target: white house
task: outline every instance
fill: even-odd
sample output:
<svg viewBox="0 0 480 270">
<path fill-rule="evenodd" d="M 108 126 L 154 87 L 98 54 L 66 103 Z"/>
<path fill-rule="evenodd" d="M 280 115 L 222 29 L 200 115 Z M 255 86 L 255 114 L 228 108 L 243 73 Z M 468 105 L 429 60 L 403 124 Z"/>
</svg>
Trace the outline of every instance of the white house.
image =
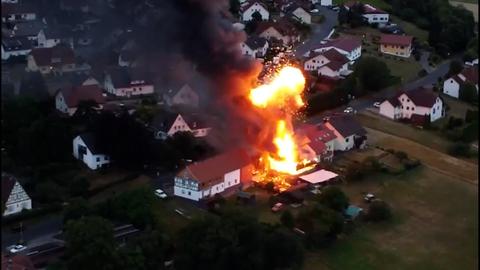
<svg viewBox="0 0 480 270">
<path fill-rule="evenodd" d="M 403 35 L 386 34 L 382 34 L 380 40 L 380 52 L 387 54 L 393 55 L 406 58 L 410 57 L 411 53 L 413 49 L 413 36 Z"/>
<path fill-rule="evenodd" d="M 23 3 L 6 3 L 2 2 L 1 9 L 2 7 L 2 21 L 3 23 L 7 22 L 24 21 L 31 21 L 36 19 L 37 17 L 35 11 L 33 7 L 27 4 Z"/>
<path fill-rule="evenodd" d="M 363 10 L 364 8 L 362 15 L 366 20 L 369 24 L 377 23 L 378 24 L 384 24 L 388 23 L 389 19 L 389 15 L 388 13 L 373 6 L 369 4 L 363 4 Z M 360 3 L 356 1 L 349 1 L 351 2 L 347 2 L 344 6 L 348 10 L 354 5 Z"/>
<path fill-rule="evenodd" d="M 241 50 L 243 55 L 251 56 L 251 57 L 255 58 L 259 57 L 260 58 L 264 57 L 267 51 L 269 45 L 266 39 L 255 35 L 251 35 L 253 36 L 249 36 L 245 42 L 241 43 Z"/>
<path fill-rule="evenodd" d="M 352 36 L 346 36 L 331 40 L 322 41 L 320 45 L 313 51 L 318 52 L 323 52 L 331 49 L 335 49 L 340 53 L 344 55 L 351 61 L 358 59 L 361 55 L 362 46 L 362 42 L 359 38 Z"/>
<path fill-rule="evenodd" d="M 17 180 L 11 176 L 2 173 L 2 203 L 4 207 L 3 216 L 6 216 L 19 213 L 24 209 L 28 210 L 32 209 L 32 202 L 30 198 L 23 188 Z"/>
<path fill-rule="evenodd" d="M 74 47 L 74 41 L 73 36 L 68 28 L 56 28 L 48 27 L 41 30 L 38 36 L 38 47 L 45 48 L 50 48 L 55 46 L 61 43 L 68 45 L 72 50 Z"/>
<path fill-rule="evenodd" d="M 212 197 L 216 194 L 228 195 L 229 193 L 241 190 L 242 186 L 247 186 L 251 180 L 251 170 L 250 159 L 246 152 L 239 149 L 235 149 L 203 161 L 194 163 L 189 165 L 175 176 L 174 191 L 174 195 L 196 201 Z"/>
<path fill-rule="evenodd" d="M 462 85 L 469 83 L 475 85 L 478 94 L 478 66 L 474 65 L 466 68 L 460 73 L 451 77 L 444 81 L 443 86 L 443 93 L 452 97 L 456 98 L 460 98 L 460 90 Z"/>
<path fill-rule="evenodd" d="M 55 105 L 57 110 L 65 114 L 72 116 L 77 110 L 78 106 L 81 101 L 93 101 L 100 105 L 105 104 L 105 98 L 102 93 L 102 90 L 96 85 L 83 85 L 74 87 L 62 89 L 58 91 L 55 97 Z"/>
<path fill-rule="evenodd" d="M 311 0 L 312 5 L 313 4 L 317 4 L 318 3 L 322 6 L 332 6 L 332 0 Z"/>
<path fill-rule="evenodd" d="M 430 89 L 418 88 L 407 92 L 402 91 L 398 93 L 393 97 L 381 103 L 379 113 L 384 116 L 394 120 L 401 119 L 410 119 L 413 123 L 420 124 L 424 124 L 427 117 L 431 123 L 445 116 L 445 111 L 442 99 Z"/>
<path fill-rule="evenodd" d="M 269 20 L 269 15 L 270 15 L 268 10 L 261 2 L 255 1 L 251 1 L 253 2 L 246 2 L 241 6 L 240 11 L 242 21 L 250 21 L 254 18 L 253 17 L 252 15 L 256 12 L 258 12 L 261 16 L 262 20 Z"/>
<path fill-rule="evenodd" d="M 4 60 L 8 60 L 10 57 L 15 56 L 26 56 L 30 53 L 31 49 L 31 42 L 26 38 L 21 37 L 19 38 L 8 38 L 4 37 L 6 38 L 2 38 L 1 51 L 1 59 Z"/>
<path fill-rule="evenodd" d="M 308 145 L 308 150 L 314 151 L 316 162 L 324 161 L 332 161 L 334 153 L 334 147 L 336 137 L 333 131 L 328 128 L 322 123 L 317 125 L 303 124 L 295 129 L 295 134 L 306 136 L 307 139 L 304 144 Z M 303 151 L 304 147 L 301 143 L 302 147 L 301 151 Z"/>
<path fill-rule="evenodd" d="M 295 43 L 300 40 L 300 35 L 293 24 L 291 24 L 286 18 L 282 18 L 276 22 L 261 22 L 257 28 L 256 33 L 259 36 L 268 39 L 273 39 L 281 40 L 284 45 L 290 45 Z"/>
<path fill-rule="evenodd" d="M 208 135 L 210 128 L 206 125 L 204 120 L 198 115 L 192 114 L 182 114 L 166 112 L 161 112 L 155 116 L 149 126 L 153 131 L 156 139 L 165 139 L 173 135 L 178 132 L 190 132 L 196 137 L 203 137 Z"/>
<path fill-rule="evenodd" d="M 324 121 L 324 125 L 329 129 L 333 131 L 336 137 L 334 141 L 334 151 L 346 151 L 350 150 L 354 148 L 363 148 L 366 143 L 366 131 L 351 115 L 343 114 L 333 115 Z"/>
<path fill-rule="evenodd" d="M 319 75 L 320 75 L 332 78 L 338 78 L 343 75 L 347 75 L 351 73 L 348 69 L 349 59 L 344 55 L 334 49 L 330 49 L 322 52 L 311 52 L 308 58 L 304 63 L 304 70 L 311 71 L 317 71 Z"/>
<path fill-rule="evenodd" d="M 197 93 L 192 88 L 189 83 L 184 83 L 181 87 L 175 86 L 169 88 L 163 96 L 163 98 L 168 106 L 185 106 L 195 108 L 199 106 L 199 97 Z"/>
<path fill-rule="evenodd" d="M 148 73 L 132 68 L 118 67 L 114 67 L 109 69 L 105 72 L 104 87 L 107 92 L 117 96 L 127 97 L 143 95 L 149 95 L 154 93 L 154 86 L 150 81 L 150 77 Z"/>
<path fill-rule="evenodd" d="M 307 24 L 311 24 L 311 17 L 312 17 L 308 10 L 308 8 L 302 6 L 296 3 L 292 3 L 285 7 L 284 12 L 286 15 L 291 17 L 297 20 L 302 23 Z"/>
<path fill-rule="evenodd" d="M 111 161 L 109 156 L 103 153 L 99 150 L 99 146 L 96 142 L 95 136 L 91 133 L 84 133 L 74 138 L 73 143 L 73 154 L 76 159 L 80 160 L 86 164 L 90 169 L 94 170 L 108 166 Z"/>
</svg>

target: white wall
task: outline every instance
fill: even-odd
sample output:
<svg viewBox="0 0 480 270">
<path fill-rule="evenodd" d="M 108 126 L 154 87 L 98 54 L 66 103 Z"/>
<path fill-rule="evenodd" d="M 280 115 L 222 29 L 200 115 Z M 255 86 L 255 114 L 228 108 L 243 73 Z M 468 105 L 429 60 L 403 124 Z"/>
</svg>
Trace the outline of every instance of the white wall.
<svg viewBox="0 0 480 270">
<path fill-rule="evenodd" d="M 256 12 L 258 12 L 261 14 L 262 20 L 268 20 L 269 18 L 269 12 L 263 6 L 256 2 L 255 3 L 242 13 L 242 20 L 245 21 L 249 21 L 253 19 L 252 15 Z"/>
<path fill-rule="evenodd" d="M 459 94 L 460 86 L 453 78 L 448 78 L 450 79 L 445 80 L 443 84 L 443 93 L 450 96 L 455 98 L 459 98 Z"/>
<path fill-rule="evenodd" d="M 363 17 L 367 19 L 369 24 L 375 23 L 382 24 L 386 24 L 389 20 L 389 14 L 364 14 Z"/>
<path fill-rule="evenodd" d="M 395 116 L 395 110 L 393 106 L 390 102 L 386 101 L 385 101 L 380 104 L 379 113 L 380 114 L 388 118 L 392 119 L 396 119 Z"/>
<path fill-rule="evenodd" d="M 251 49 L 251 48 L 244 43 L 241 43 L 241 50 L 243 55 L 245 55 L 255 58 L 256 51 Z"/>
<path fill-rule="evenodd" d="M 430 121 L 433 122 L 443 117 L 444 116 L 443 111 L 443 103 L 441 99 L 439 98 L 437 98 L 436 103 L 430 109 L 430 113 L 429 111 L 430 117 Z"/>
<path fill-rule="evenodd" d="M 323 76 L 332 77 L 330 78 L 338 77 L 340 75 L 339 72 L 333 70 L 326 66 L 322 66 L 318 71 L 318 74 Z"/>
<path fill-rule="evenodd" d="M 317 70 L 324 65 L 330 62 L 327 58 L 322 55 L 318 55 L 304 62 L 304 70 L 310 71 L 315 70 Z"/>
<path fill-rule="evenodd" d="M 3 216 L 7 216 L 13 214 L 19 213 L 24 209 L 32 209 L 32 204 L 31 200 L 28 195 L 18 181 L 16 181 L 8 198 L 5 205 L 6 207 L 5 211 L 3 212 Z"/>
<path fill-rule="evenodd" d="M 111 162 L 110 158 L 106 155 L 102 154 L 95 154 L 97 155 L 92 154 L 79 135 L 73 140 L 73 154 L 75 158 L 80 160 L 80 156 L 78 152 L 78 146 L 80 145 L 86 147 L 87 147 L 87 149 L 86 153 L 81 161 L 85 163 L 90 169 L 95 170 L 99 168 L 103 165 L 105 164 L 109 164 Z"/>
<path fill-rule="evenodd" d="M 177 117 L 175 121 L 172 125 L 167 133 L 168 136 L 171 136 L 178 132 L 182 131 L 186 131 L 191 132 L 191 130 L 188 125 L 182 117 L 181 115 L 177 115 Z"/>
</svg>

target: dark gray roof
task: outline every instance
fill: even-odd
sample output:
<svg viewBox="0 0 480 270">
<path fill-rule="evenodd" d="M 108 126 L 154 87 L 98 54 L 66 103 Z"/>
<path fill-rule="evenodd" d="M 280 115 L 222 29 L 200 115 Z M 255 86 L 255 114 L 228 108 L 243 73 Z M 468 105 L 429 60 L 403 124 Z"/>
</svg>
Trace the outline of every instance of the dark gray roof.
<svg viewBox="0 0 480 270">
<path fill-rule="evenodd" d="M 11 38 L 2 38 L 2 46 L 5 51 L 14 51 L 31 49 L 31 42 L 25 37 L 15 37 Z"/>
<path fill-rule="evenodd" d="M 44 30 L 44 33 L 47 39 L 59 39 L 72 38 L 72 35 L 73 37 L 71 30 L 67 27 L 63 26 L 60 26 L 56 27 L 49 27 Z"/>
<path fill-rule="evenodd" d="M 82 140 L 85 144 L 92 154 L 103 154 L 101 150 L 101 147 L 99 146 L 94 134 L 89 132 L 90 133 L 84 133 L 79 135 Z"/>
<path fill-rule="evenodd" d="M 168 132 L 172 125 L 175 121 L 178 115 L 178 113 L 169 112 L 165 111 L 162 111 L 155 116 L 150 124 L 150 127 L 154 129 L 155 131 L 159 131 Z"/>
<path fill-rule="evenodd" d="M 17 36 L 36 36 L 42 29 L 46 28 L 46 25 L 42 22 L 38 20 L 34 20 L 36 21 L 20 22 L 15 24 L 16 30 L 14 31 L 14 35 Z"/>
<path fill-rule="evenodd" d="M 255 50 L 255 49 L 263 47 L 267 41 L 265 38 L 257 36 L 258 35 L 251 35 L 253 36 L 249 36 L 245 42 L 245 43 L 250 49 Z"/>
<path fill-rule="evenodd" d="M 365 129 L 350 115 L 345 114 L 341 114 L 339 115 L 335 115 L 330 117 L 329 122 L 343 137 L 347 137 L 356 134 L 354 135 L 362 136 L 366 134 L 367 133 Z"/>
<path fill-rule="evenodd" d="M 110 75 L 113 84 L 115 88 L 128 87 L 132 81 L 141 80 L 145 81 L 145 83 L 151 83 L 151 75 L 147 72 L 140 69 L 133 68 L 119 67 L 115 67 L 108 69 L 106 73 Z"/>
</svg>

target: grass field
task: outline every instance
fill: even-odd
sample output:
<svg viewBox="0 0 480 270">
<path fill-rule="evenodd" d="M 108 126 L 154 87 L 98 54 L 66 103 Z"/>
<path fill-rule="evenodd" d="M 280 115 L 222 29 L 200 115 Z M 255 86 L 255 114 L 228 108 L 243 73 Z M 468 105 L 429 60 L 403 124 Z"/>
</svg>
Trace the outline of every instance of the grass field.
<svg viewBox="0 0 480 270">
<path fill-rule="evenodd" d="M 399 176 L 388 176 L 380 175 L 363 182 L 347 185 L 343 187 L 354 203 L 366 208 L 361 199 L 360 192 L 369 190 L 389 203 L 392 207 L 395 218 L 393 222 L 386 224 L 366 224 L 357 229 L 353 234 L 341 239 L 332 247 L 322 251 L 308 254 L 304 269 L 354 270 L 397 269 L 475 269 L 478 265 L 477 253 L 478 249 L 478 214 L 477 210 L 478 192 L 472 185 L 456 180 L 427 168 L 420 168 Z"/>
</svg>

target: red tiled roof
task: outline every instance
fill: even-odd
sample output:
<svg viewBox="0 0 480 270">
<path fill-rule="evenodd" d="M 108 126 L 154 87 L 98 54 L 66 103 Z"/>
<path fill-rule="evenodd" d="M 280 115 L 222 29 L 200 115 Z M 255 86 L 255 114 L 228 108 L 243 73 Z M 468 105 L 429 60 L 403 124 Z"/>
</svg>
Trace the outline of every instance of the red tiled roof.
<svg viewBox="0 0 480 270">
<path fill-rule="evenodd" d="M 74 53 L 72 49 L 68 47 L 60 45 L 50 48 L 36 48 L 31 51 L 31 54 L 33 57 L 37 66 L 56 66 L 70 64 L 75 64 L 75 57 Z"/>
<path fill-rule="evenodd" d="M 298 33 L 294 25 L 291 23 L 285 18 L 281 18 L 280 20 L 276 22 L 264 21 L 260 22 L 255 33 L 260 34 L 266 30 L 271 27 L 275 28 L 281 35 L 286 36 L 294 36 L 298 34 Z"/>
<path fill-rule="evenodd" d="M 407 46 L 411 45 L 413 38 L 412 36 L 403 35 L 383 34 L 381 36 L 380 43 L 383 44 L 391 44 L 396 45 Z"/>
<path fill-rule="evenodd" d="M 65 99 L 66 104 L 70 108 L 77 107 L 80 101 L 92 100 L 99 104 L 105 103 L 105 98 L 102 93 L 102 90 L 96 85 L 89 85 L 85 86 L 80 86 L 74 87 L 67 89 L 62 90 L 61 92 Z"/>
<path fill-rule="evenodd" d="M 242 149 L 235 149 L 216 156 L 206 160 L 189 165 L 183 170 L 179 174 L 179 176 L 190 175 L 192 178 L 200 183 L 211 185 L 217 183 L 222 180 L 225 174 L 232 171 L 242 168 L 250 164 L 251 160 L 246 151 Z"/>
<path fill-rule="evenodd" d="M 18 14 L 35 13 L 34 8 L 31 6 L 27 4 L 23 3 L 2 3 L 1 5 L 1 9 L 2 17 L 14 14 Z"/>
<path fill-rule="evenodd" d="M 436 102 L 438 95 L 430 89 L 422 88 L 421 87 L 416 89 L 412 90 L 405 94 L 412 100 L 412 102 L 417 106 L 419 106 L 431 108 Z"/>
<path fill-rule="evenodd" d="M 342 65 L 347 63 L 349 62 L 348 58 L 334 49 L 331 49 L 324 52 L 323 51 L 323 55 L 330 61 L 333 62 L 338 62 L 342 64 Z"/>
<path fill-rule="evenodd" d="M 468 82 L 474 84 L 478 84 L 478 79 L 479 75 L 478 74 L 478 70 L 477 66 L 474 66 L 467 68 L 462 71 L 461 74 L 466 78 L 466 82 Z"/>
<path fill-rule="evenodd" d="M 333 47 L 349 52 L 361 46 L 362 44 L 361 40 L 359 38 L 352 36 L 344 36 L 336 39 L 330 40 L 325 43 L 326 44 L 321 44 L 318 48 L 318 49 L 328 47 Z"/>
<path fill-rule="evenodd" d="M 333 61 L 328 63 L 324 66 L 327 67 L 333 71 L 339 71 L 342 67 L 344 64 L 345 63 L 341 63 L 336 61 Z M 322 68 L 321 66 L 320 69 Z"/>
<path fill-rule="evenodd" d="M 35 270 L 35 268 L 32 262 L 28 256 L 17 254 L 19 255 L 8 255 L 8 256 L 2 253 L 2 270 Z"/>
</svg>

